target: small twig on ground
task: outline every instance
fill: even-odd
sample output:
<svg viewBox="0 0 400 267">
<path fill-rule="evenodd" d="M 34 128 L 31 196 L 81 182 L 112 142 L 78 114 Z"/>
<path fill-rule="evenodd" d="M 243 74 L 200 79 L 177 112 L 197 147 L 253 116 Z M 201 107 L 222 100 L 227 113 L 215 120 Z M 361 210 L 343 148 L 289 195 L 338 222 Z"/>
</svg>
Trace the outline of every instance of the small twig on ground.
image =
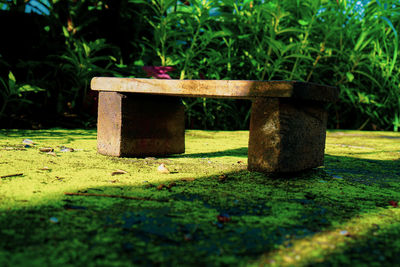
<svg viewBox="0 0 400 267">
<path fill-rule="evenodd" d="M 22 173 L 18 173 L 16 174 L 12 174 L 1 176 L 0 177 L 1 178 L 5 178 L 18 176 L 22 176 L 24 174 Z"/>
<path fill-rule="evenodd" d="M 134 200 L 154 201 L 163 202 L 168 202 L 168 199 L 156 199 L 150 198 L 134 197 L 130 196 L 112 195 L 105 194 L 87 193 L 72 193 L 66 192 L 63 194 L 71 196 L 90 196 L 101 197 L 118 198 Z"/>
</svg>

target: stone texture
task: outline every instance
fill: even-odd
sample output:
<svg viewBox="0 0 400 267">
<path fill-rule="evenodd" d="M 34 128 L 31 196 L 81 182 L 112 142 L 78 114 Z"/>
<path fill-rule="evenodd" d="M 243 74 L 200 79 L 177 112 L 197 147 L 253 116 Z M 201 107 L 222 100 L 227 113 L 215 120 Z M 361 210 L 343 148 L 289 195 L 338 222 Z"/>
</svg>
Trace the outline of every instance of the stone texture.
<svg viewBox="0 0 400 267">
<path fill-rule="evenodd" d="M 121 115 L 122 103 L 122 99 L 124 95 L 118 93 L 112 92 L 99 92 L 98 110 L 97 135 L 97 148 L 99 153 L 101 154 L 113 156 L 120 156 L 121 135 L 122 113 Z"/>
<path fill-rule="evenodd" d="M 173 97 L 111 92 L 100 92 L 99 97 L 98 128 L 98 152 L 105 155 L 116 156 L 132 156 L 136 157 L 155 156 L 162 156 L 166 155 L 184 153 L 185 146 L 184 141 L 184 108 L 179 97 Z"/>
<path fill-rule="evenodd" d="M 295 172 L 317 167 L 323 165 L 325 144 L 327 115 L 325 110 L 320 102 L 283 98 L 257 98 L 252 105 L 248 154 L 248 168 L 250 171 L 271 172 Z"/>
<path fill-rule="evenodd" d="M 311 83 L 292 81 L 260 81 L 238 80 L 178 80 L 168 79 L 169 80 L 156 79 L 125 78 L 105 77 L 94 77 L 91 82 L 91 90 L 140 93 L 166 95 L 184 97 L 200 97 L 223 98 L 250 99 L 254 99 L 260 97 L 271 97 L 294 98 L 327 102 L 335 101 L 338 97 L 338 88 Z"/>
</svg>

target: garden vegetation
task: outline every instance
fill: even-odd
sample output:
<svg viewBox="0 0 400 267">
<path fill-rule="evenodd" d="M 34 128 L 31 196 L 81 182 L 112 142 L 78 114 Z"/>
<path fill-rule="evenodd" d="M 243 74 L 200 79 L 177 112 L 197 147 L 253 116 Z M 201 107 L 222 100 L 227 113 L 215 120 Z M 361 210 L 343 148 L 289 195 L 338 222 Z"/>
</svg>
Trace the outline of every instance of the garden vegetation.
<svg viewBox="0 0 400 267">
<path fill-rule="evenodd" d="M 329 1 L 323 0 L 247 0 L 243 1 L 227 0 L 201 0 L 180 1 L 176 0 L 62 1 L 38 1 L 0 0 L 0 22 L 8 27 L 3 27 L 0 48 L 0 120 L 5 127 L 23 127 L 70 126 L 89 127 L 94 126 L 96 117 L 96 96 L 90 89 L 90 79 L 95 76 L 146 77 L 146 66 L 168 66 L 168 75 L 175 79 L 235 79 L 258 80 L 298 80 L 335 86 L 340 89 L 340 101 L 329 106 L 328 128 L 340 128 L 399 131 L 400 122 L 400 66 L 398 57 L 400 20 L 400 0 L 366 0 L 362 1 L 346 0 Z M 186 110 L 187 128 L 208 129 L 248 129 L 250 102 L 242 100 L 199 99 L 183 99 Z M 34 13 L 25 13 L 29 7 Z"/>
</svg>

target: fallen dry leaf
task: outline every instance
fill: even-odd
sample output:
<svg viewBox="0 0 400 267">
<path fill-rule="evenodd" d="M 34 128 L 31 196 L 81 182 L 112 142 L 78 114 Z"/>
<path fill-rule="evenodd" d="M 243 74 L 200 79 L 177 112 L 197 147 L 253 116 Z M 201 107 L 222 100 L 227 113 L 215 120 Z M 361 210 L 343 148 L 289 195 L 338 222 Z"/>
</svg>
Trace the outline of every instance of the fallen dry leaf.
<svg viewBox="0 0 400 267">
<path fill-rule="evenodd" d="M 15 174 L 12 174 L 0 176 L 0 178 L 6 178 L 10 177 L 23 176 L 23 173 L 19 173 Z"/>
<path fill-rule="evenodd" d="M 7 151 L 11 150 L 14 150 L 25 151 L 28 149 L 21 147 L 6 147 L 2 149 L 5 150 L 9 150 Z"/>
<path fill-rule="evenodd" d="M 39 151 L 42 152 L 48 152 L 46 153 L 51 152 L 55 151 L 54 150 L 53 148 L 49 147 L 43 147 L 45 148 L 40 148 Z"/>
<path fill-rule="evenodd" d="M 161 184 L 157 186 L 157 190 L 161 190 L 165 187 L 167 186 L 165 184 Z"/>
<path fill-rule="evenodd" d="M 217 218 L 218 222 L 223 223 L 229 222 L 231 219 L 229 215 L 225 213 L 222 213 L 218 215 Z"/>
<path fill-rule="evenodd" d="M 227 179 L 227 175 L 223 174 L 218 177 L 218 178 L 220 182 L 222 182 L 226 180 Z"/>
<path fill-rule="evenodd" d="M 112 176 L 117 175 L 126 174 L 129 172 L 119 169 L 111 173 Z"/>
<path fill-rule="evenodd" d="M 194 181 L 196 179 L 194 178 L 182 178 L 181 181 L 190 182 Z"/>
<path fill-rule="evenodd" d="M 173 187 L 174 186 L 176 186 L 176 183 L 174 182 L 172 182 L 168 184 L 167 188 L 169 189 Z"/>
<path fill-rule="evenodd" d="M 55 157 L 58 155 L 54 152 L 48 152 L 47 154 Z"/>
</svg>

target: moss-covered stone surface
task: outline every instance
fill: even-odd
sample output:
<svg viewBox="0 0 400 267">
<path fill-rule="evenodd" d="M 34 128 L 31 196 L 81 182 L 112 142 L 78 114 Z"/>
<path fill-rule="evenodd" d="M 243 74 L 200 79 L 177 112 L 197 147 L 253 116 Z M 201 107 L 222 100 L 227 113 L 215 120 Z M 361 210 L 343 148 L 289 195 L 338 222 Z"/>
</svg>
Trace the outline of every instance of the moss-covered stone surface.
<svg viewBox="0 0 400 267">
<path fill-rule="evenodd" d="M 328 131 L 324 167 L 289 176 L 252 173 L 246 171 L 248 132 L 186 131 L 186 154 L 164 158 L 114 158 L 96 154 L 96 131 L 55 129 L 35 131 L 0 130 L 0 234 L 0 266 L 188 266 L 192 265 L 213 266 L 227 265 L 236 266 L 294 266 L 391 265 L 400 263 L 400 210 L 397 203 L 400 199 L 400 134 L 386 132 Z M 158 169 L 163 163 L 170 173 L 162 173 Z"/>
</svg>

